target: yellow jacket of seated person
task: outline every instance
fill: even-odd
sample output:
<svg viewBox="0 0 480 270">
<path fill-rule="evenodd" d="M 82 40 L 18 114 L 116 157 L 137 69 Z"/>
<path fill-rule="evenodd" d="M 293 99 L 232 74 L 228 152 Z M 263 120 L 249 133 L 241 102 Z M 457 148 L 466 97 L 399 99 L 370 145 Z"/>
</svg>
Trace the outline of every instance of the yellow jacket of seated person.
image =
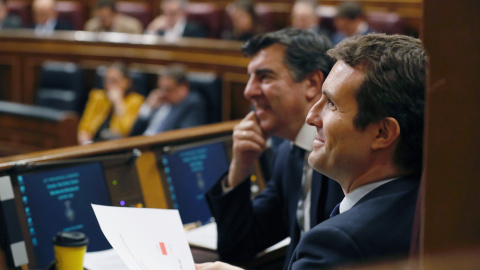
<svg viewBox="0 0 480 270">
<path fill-rule="evenodd" d="M 105 90 L 95 89 L 90 92 L 88 100 L 78 128 L 78 132 L 86 132 L 92 136 L 93 138 L 101 126 L 108 118 L 112 114 L 109 125 L 110 131 L 114 132 L 124 137 L 128 136 L 137 118 L 139 109 L 144 100 L 144 97 L 138 93 L 132 92 L 124 98 L 125 110 L 122 115 L 118 115 L 112 112 L 112 103 L 108 100 Z"/>
</svg>

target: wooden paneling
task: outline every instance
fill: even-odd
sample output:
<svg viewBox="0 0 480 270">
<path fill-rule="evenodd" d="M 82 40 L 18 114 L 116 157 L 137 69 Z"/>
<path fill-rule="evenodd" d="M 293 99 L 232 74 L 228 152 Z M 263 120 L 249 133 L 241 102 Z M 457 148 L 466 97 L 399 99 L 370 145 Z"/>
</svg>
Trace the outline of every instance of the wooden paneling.
<svg viewBox="0 0 480 270">
<path fill-rule="evenodd" d="M 248 79 L 245 74 L 249 60 L 240 53 L 241 42 L 201 39 L 183 39 L 174 43 L 165 42 L 162 37 L 113 33 L 105 34 L 96 34 L 84 32 L 60 32 L 46 38 L 35 37 L 32 31 L 15 30 L 0 32 L 0 56 L 7 56 L 0 58 L 0 67 L 8 72 L 2 75 L 5 80 L 0 81 L 0 89 L 2 89 L 2 97 L 6 100 L 29 104 L 33 104 L 36 83 L 40 66 L 45 60 L 70 61 L 92 68 L 93 63 L 110 63 L 114 61 L 122 61 L 133 66 L 160 66 L 178 62 L 184 63 L 189 70 L 199 71 L 214 72 L 223 80 L 224 96 L 235 98 L 228 91 L 235 89 L 243 89 Z M 225 105 L 223 119 L 241 118 L 248 109 L 248 102 L 231 99 Z"/>
<path fill-rule="evenodd" d="M 478 68 L 480 61 L 480 52 L 478 48 L 480 25 L 480 3 L 464 0 L 448 0 L 444 1 L 424 0 L 424 29 L 422 37 L 430 58 L 428 83 L 426 100 L 425 171 L 425 191 L 423 197 L 421 239 L 421 255 L 428 256 L 435 253 L 471 247 L 480 247 L 480 215 L 478 209 L 478 196 L 480 192 L 480 182 L 478 178 L 480 174 L 480 136 L 480 82 L 478 78 Z"/>
<path fill-rule="evenodd" d="M 58 121 L 48 120 L 37 118 L 8 114 L 0 113 L 0 156 L 5 156 L 17 154 L 63 147 L 77 144 L 76 133 L 78 122 L 78 115 L 65 113 L 65 117 Z"/>
<path fill-rule="evenodd" d="M 154 136 L 139 136 L 110 141 L 100 142 L 86 145 L 67 147 L 56 149 L 0 158 L 0 171 L 8 169 L 21 161 L 23 163 L 76 158 L 123 151 L 136 148 L 143 150 L 156 145 L 167 144 L 180 141 L 187 142 L 210 138 L 214 136 L 226 135 L 231 134 L 233 127 L 240 121 L 228 121 L 222 123 L 202 126 L 188 129 L 184 129 L 165 132 Z"/>
</svg>

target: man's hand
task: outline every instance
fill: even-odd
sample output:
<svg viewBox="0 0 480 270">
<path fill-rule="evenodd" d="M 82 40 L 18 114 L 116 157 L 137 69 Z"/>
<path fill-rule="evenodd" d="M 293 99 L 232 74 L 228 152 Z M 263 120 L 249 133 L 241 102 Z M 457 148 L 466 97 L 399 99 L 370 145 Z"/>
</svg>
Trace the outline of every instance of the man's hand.
<svg viewBox="0 0 480 270">
<path fill-rule="evenodd" d="M 165 91 L 161 91 L 163 90 L 157 88 L 157 89 L 152 90 L 148 96 L 146 102 L 148 105 L 152 110 L 157 108 L 164 104 L 165 102 Z"/>
<path fill-rule="evenodd" d="M 114 109 L 114 113 L 117 115 L 123 115 L 125 112 L 125 106 L 123 98 L 124 98 L 124 91 L 121 89 L 117 87 L 112 87 L 108 89 L 106 89 L 107 98 L 112 102 Z"/>
<path fill-rule="evenodd" d="M 225 263 L 216 261 L 218 262 L 197 264 L 195 265 L 196 269 L 197 270 L 242 270 L 242 269 Z"/>
<path fill-rule="evenodd" d="M 233 155 L 228 178 L 228 187 L 234 187 L 241 183 L 249 174 L 253 164 L 266 148 L 266 137 L 258 122 L 255 112 L 250 112 L 238 125 L 234 127 L 233 136 Z"/>
<path fill-rule="evenodd" d="M 167 21 L 165 17 L 165 16 L 160 15 L 162 16 L 158 16 L 148 25 L 146 31 L 145 29 L 145 33 L 150 34 L 156 34 L 158 31 L 167 29 Z"/>
</svg>

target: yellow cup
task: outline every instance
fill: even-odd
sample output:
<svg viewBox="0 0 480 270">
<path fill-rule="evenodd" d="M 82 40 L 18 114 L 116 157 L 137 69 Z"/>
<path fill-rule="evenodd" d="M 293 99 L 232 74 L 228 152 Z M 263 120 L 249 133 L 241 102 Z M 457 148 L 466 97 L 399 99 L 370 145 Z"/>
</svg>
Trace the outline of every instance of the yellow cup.
<svg viewBox="0 0 480 270">
<path fill-rule="evenodd" d="M 55 262 L 56 270 L 83 270 L 83 258 L 85 253 L 87 249 L 88 239 L 83 233 L 79 232 L 59 232 L 53 239 L 52 241 L 54 245 Z"/>
</svg>

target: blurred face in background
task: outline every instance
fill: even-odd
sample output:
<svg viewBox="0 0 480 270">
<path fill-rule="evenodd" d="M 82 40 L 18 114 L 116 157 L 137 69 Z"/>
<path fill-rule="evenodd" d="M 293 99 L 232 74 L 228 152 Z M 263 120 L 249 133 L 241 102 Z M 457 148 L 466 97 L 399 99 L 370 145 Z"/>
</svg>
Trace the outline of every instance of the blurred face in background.
<svg viewBox="0 0 480 270">
<path fill-rule="evenodd" d="M 172 104 L 177 104 L 184 100 L 184 95 L 187 91 L 186 87 L 189 87 L 185 84 L 179 84 L 174 78 L 166 76 L 163 76 L 159 77 L 158 82 L 159 93 L 161 97 L 164 102 Z"/>
<path fill-rule="evenodd" d="M 38 0 L 33 3 L 33 5 L 34 19 L 36 24 L 40 24 L 41 25 L 45 24 L 48 20 L 55 17 L 56 15 L 55 9 L 55 5 L 54 1 L 50 0 Z"/>
<path fill-rule="evenodd" d="M 337 30 L 345 35 L 349 37 L 355 35 L 357 28 L 361 21 L 361 19 L 354 19 L 352 20 L 346 17 L 339 17 L 334 19 L 334 23 Z"/>
<path fill-rule="evenodd" d="M 162 3 L 162 8 L 163 14 L 166 20 L 167 28 L 169 29 L 173 28 L 178 21 L 183 18 L 184 18 L 184 13 L 180 2 L 176 1 L 169 1 Z"/>
<path fill-rule="evenodd" d="M 253 29 L 253 19 L 248 12 L 242 9 L 235 7 L 229 12 L 231 18 L 234 29 L 235 29 L 239 32 L 248 32 Z"/>
<path fill-rule="evenodd" d="M 298 29 L 302 29 L 306 30 L 314 28 L 318 26 L 319 20 L 319 19 L 312 7 L 312 6 L 306 3 L 296 3 L 293 8 L 292 11 L 292 27 Z"/>
<path fill-rule="evenodd" d="M 131 80 L 123 75 L 121 71 L 119 69 L 112 67 L 111 67 L 107 69 L 104 79 L 104 85 L 105 91 L 109 92 L 114 91 L 119 94 L 124 95 L 130 87 L 131 85 Z"/>
<path fill-rule="evenodd" d="M 7 10 L 5 5 L 4 3 L 0 1 L 0 24 L 3 21 L 7 14 Z"/>
<path fill-rule="evenodd" d="M 112 27 L 114 18 L 115 16 L 115 12 L 109 7 L 103 7 L 98 9 L 97 8 L 96 15 L 98 19 L 99 19 L 101 24 L 104 29 L 109 29 Z"/>
</svg>

